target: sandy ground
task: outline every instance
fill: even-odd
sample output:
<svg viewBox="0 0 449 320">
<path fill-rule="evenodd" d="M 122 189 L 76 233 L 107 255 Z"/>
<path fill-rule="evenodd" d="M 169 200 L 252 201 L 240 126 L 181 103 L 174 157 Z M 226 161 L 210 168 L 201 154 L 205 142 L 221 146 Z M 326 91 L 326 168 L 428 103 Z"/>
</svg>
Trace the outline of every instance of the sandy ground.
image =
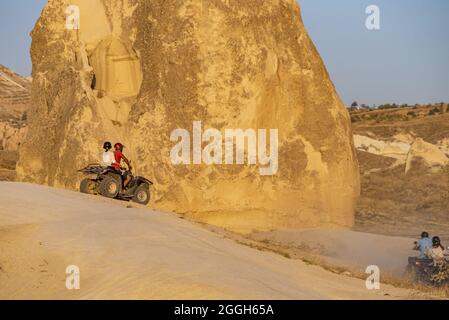
<svg viewBox="0 0 449 320">
<path fill-rule="evenodd" d="M 285 248 L 296 249 L 313 254 L 325 259 L 325 261 L 332 265 L 344 267 L 361 271 L 365 270 L 367 266 L 374 265 L 378 266 L 383 273 L 397 277 L 405 276 L 405 269 L 407 265 L 409 256 L 414 256 L 419 255 L 417 251 L 412 250 L 415 239 L 403 237 L 396 237 L 366 233 L 343 229 L 330 230 L 326 229 L 312 229 L 308 230 L 286 230 L 251 234 L 250 238 L 265 243 L 273 243 Z"/>
<path fill-rule="evenodd" d="M 226 238 L 187 221 L 174 214 L 159 212 L 125 203 L 63 190 L 28 184 L 0 182 L 0 298 L 5 299 L 211 299 L 400 299 L 417 297 L 415 292 L 384 285 L 377 291 L 366 290 L 365 281 L 329 272 L 320 267 L 306 264 L 299 260 L 289 259 L 278 254 L 253 249 Z M 68 264 L 80 267 L 81 290 L 68 290 L 65 286 L 66 276 L 65 271 Z"/>
</svg>

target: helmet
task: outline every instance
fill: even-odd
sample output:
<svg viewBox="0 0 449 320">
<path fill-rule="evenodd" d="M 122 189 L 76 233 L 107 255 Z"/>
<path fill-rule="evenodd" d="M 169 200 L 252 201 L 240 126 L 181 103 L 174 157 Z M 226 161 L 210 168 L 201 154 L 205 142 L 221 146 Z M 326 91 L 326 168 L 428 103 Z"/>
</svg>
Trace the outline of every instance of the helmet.
<svg viewBox="0 0 449 320">
<path fill-rule="evenodd" d="M 105 142 L 104 142 L 103 147 L 105 150 L 109 150 L 113 147 L 112 146 L 111 142 L 107 141 Z"/>
<path fill-rule="evenodd" d="M 429 236 L 428 232 L 425 232 L 425 231 L 421 233 L 421 238 L 428 238 Z"/>
<path fill-rule="evenodd" d="M 122 151 L 124 147 L 123 144 L 119 143 L 115 143 L 114 147 L 117 151 L 117 149 L 121 151 Z"/>
<path fill-rule="evenodd" d="M 441 243 L 440 238 L 438 236 L 434 236 L 432 239 L 432 242 L 434 246 L 439 246 Z"/>
</svg>

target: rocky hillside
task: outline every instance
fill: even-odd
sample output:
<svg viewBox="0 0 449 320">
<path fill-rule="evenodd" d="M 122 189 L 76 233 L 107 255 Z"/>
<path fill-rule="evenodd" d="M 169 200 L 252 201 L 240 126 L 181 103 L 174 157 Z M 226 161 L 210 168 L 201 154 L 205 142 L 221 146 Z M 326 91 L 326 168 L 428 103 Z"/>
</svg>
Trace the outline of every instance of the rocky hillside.
<svg viewBox="0 0 449 320">
<path fill-rule="evenodd" d="M 24 139 L 27 114 L 31 101 L 31 81 L 29 78 L 25 78 L 15 73 L 2 65 L 0 65 L 0 150 L 17 151 L 19 146 Z"/>
<path fill-rule="evenodd" d="M 356 219 L 358 228 L 377 232 L 415 236 L 425 229 L 438 233 L 443 231 L 447 232 L 449 213 L 449 112 L 430 112 L 434 107 L 416 108 L 416 117 L 406 118 L 399 118 L 400 114 L 405 115 L 412 110 L 395 110 L 377 111 L 353 123 L 354 137 L 361 169 L 361 196 L 358 206 Z"/>
<path fill-rule="evenodd" d="M 27 112 L 31 103 L 31 79 L 23 77 L 2 65 L 0 65 L 0 180 L 13 180 L 15 176 L 15 164 L 18 158 L 18 149 L 25 137 L 26 132 Z"/>
<path fill-rule="evenodd" d="M 123 141 L 136 170 L 155 182 L 153 203 L 157 208 L 181 212 L 197 220 L 244 231 L 331 224 L 352 225 L 355 201 L 359 191 L 358 167 L 348 113 L 338 96 L 324 65 L 302 22 L 299 6 L 296 1 L 154 0 L 49 0 L 32 33 L 33 89 L 29 133 L 20 153 L 17 174 L 21 180 L 75 189 L 79 181 L 78 168 L 97 160 L 104 140 Z M 76 32 L 66 30 L 66 9 L 69 4 L 78 5 L 81 13 L 82 28 Z M 244 145 L 234 129 L 245 130 L 252 142 Z"/>
<path fill-rule="evenodd" d="M 11 70 L 0 64 L 0 119 L 5 120 L 14 119 L 18 121 L 22 120 L 24 114 L 29 108 L 31 100 L 30 89 L 31 91 L 31 79 L 23 77 L 19 75 Z"/>
</svg>

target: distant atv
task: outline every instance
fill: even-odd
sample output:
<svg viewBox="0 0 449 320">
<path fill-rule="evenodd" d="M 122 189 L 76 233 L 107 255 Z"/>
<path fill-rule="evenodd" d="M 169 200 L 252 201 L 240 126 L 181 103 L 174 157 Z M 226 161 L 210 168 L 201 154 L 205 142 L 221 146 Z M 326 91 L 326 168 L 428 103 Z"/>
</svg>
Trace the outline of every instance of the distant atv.
<svg viewBox="0 0 449 320">
<path fill-rule="evenodd" d="M 439 266 L 435 266 L 433 260 L 428 258 L 409 257 L 407 270 L 412 276 L 415 281 L 422 284 L 435 286 L 436 287 L 445 286 L 449 285 L 449 263 L 448 258 L 442 263 Z"/>
<path fill-rule="evenodd" d="M 116 172 L 112 167 L 107 167 L 96 164 L 89 164 L 88 166 L 78 171 L 85 174 L 87 176 L 80 182 L 80 192 L 90 194 L 99 194 L 105 197 L 135 202 L 144 205 L 148 204 L 150 200 L 150 186 L 154 184 L 149 180 L 140 176 L 133 176 L 126 189 L 123 188 L 123 183 L 121 175 Z"/>
</svg>

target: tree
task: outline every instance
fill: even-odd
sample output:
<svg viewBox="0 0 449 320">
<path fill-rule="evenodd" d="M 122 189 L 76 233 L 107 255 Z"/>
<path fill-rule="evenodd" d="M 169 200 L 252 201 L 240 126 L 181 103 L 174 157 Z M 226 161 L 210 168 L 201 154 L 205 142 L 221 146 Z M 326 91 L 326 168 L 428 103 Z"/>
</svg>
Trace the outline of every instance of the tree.
<svg viewBox="0 0 449 320">
<path fill-rule="evenodd" d="M 356 108 L 358 105 L 359 104 L 355 101 L 351 104 L 351 108 Z"/>
</svg>

